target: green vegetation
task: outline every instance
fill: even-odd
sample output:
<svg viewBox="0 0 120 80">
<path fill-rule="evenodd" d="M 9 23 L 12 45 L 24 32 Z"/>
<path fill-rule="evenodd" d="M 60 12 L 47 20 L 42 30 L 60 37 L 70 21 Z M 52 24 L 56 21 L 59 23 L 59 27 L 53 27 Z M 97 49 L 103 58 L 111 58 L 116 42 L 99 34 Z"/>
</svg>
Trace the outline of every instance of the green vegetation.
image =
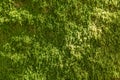
<svg viewBox="0 0 120 80">
<path fill-rule="evenodd" d="M 108 80 L 120 78 L 120 0 L 0 0 L 0 80 Z"/>
</svg>

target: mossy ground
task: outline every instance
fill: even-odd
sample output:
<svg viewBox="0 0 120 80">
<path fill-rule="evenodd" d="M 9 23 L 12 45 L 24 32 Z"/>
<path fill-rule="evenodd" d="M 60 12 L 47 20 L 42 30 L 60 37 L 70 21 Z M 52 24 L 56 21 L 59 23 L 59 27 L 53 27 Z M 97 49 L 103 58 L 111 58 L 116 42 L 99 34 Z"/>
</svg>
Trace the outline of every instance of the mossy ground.
<svg viewBox="0 0 120 80">
<path fill-rule="evenodd" d="M 0 0 L 0 80 L 105 80 L 116 79 L 120 78 L 120 36 L 120 0 L 57 0 Z"/>
</svg>

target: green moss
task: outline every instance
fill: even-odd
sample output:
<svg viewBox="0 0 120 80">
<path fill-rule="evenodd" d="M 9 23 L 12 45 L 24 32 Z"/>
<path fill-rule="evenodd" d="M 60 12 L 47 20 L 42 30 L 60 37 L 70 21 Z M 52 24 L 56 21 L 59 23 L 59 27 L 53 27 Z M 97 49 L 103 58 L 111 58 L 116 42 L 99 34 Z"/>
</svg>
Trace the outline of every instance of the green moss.
<svg viewBox="0 0 120 80">
<path fill-rule="evenodd" d="M 120 1 L 116 0 L 91 0 L 93 1 L 85 0 L 87 1 L 79 0 L 58 0 L 60 1 L 52 0 L 46 0 L 42 1 L 38 0 L 30 0 L 32 1 L 26 0 L 1 0 L 0 3 L 0 80 L 58 80 L 107 80 L 120 78 L 120 49 L 119 51 L 120 45 L 120 38 L 119 36 L 120 32 L 119 24 L 120 18 L 120 6 L 118 5 Z"/>
</svg>

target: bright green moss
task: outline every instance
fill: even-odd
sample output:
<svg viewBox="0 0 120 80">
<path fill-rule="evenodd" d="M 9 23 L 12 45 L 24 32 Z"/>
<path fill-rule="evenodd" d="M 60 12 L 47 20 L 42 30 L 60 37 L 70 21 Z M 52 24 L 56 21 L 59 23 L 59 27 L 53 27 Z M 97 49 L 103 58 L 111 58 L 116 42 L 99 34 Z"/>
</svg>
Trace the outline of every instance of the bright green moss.
<svg viewBox="0 0 120 80">
<path fill-rule="evenodd" d="M 57 0 L 59 1 L 53 0 L 43 0 L 45 1 L 37 0 L 1 0 L 0 3 L 0 80 L 58 80 L 110 80 L 111 78 L 115 79 L 116 78 L 120 78 L 120 49 L 119 51 L 120 45 L 120 27 L 119 29 L 120 23 L 120 8 L 118 0 L 91 0 L 93 1 L 85 0 Z"/>
</svg>

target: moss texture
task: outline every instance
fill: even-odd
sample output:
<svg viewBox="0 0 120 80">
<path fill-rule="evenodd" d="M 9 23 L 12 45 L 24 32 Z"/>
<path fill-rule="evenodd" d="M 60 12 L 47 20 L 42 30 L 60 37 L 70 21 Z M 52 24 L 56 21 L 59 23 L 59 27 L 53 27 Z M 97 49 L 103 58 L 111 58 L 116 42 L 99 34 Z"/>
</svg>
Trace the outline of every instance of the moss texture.
<svg viewBox="0 0 120 80">
<path fill-rule="evenodd" d="M 120 21 L 120 0 L 0 0 L 0 80 L 103 80 L 120 79 Z"/>
</svg>

